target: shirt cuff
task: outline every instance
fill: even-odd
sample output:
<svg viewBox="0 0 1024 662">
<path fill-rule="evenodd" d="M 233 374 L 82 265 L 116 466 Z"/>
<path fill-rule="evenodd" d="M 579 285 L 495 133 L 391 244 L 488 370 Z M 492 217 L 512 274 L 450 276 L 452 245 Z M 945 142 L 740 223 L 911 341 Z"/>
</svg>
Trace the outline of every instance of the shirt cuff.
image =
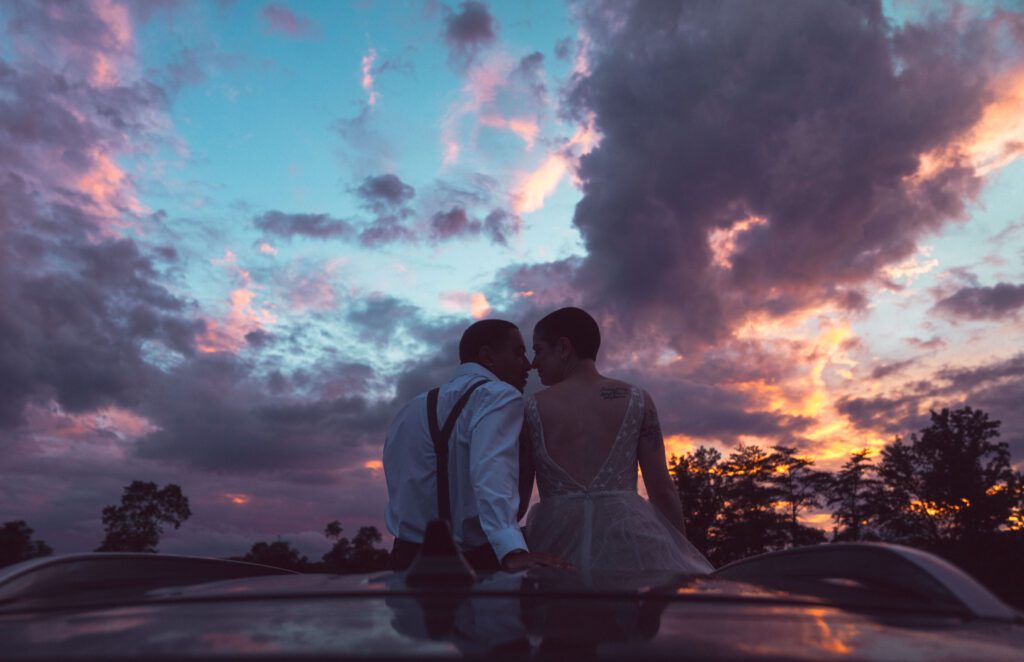
<svg viewBox="0 0 1024 662">
<path fill-rule="evenodd" d="M 529 551 L 520 528 L 515 526 L 514 526 L 493 531 L 489 534 L 488 539 L 499 561 L 502 561 L 507 554 L 517 549 Z"/>
</svg>

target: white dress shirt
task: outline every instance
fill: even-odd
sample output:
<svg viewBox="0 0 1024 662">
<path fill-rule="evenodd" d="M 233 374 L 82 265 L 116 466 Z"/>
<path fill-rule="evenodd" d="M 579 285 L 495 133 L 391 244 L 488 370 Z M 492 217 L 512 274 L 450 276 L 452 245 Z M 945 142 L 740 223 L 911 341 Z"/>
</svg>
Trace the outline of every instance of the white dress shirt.
<svg viewBox="0 0 1024 662">
<path fill-rule="evenodd" d="M 477 363 L 460 364 L 449 382 L 440 387 L 438 402 L 438 425 L 442 428 L 456 402 L 471 385 L 483 378 L 489 380 L 472 393 L 455 426 L 449 442 L 449 487 L 453 534 L 456 544 L 464 550 L 490 543 L 499 561 L 512 550 L 527 548 L 517 520 L 519 463 L 518 442 L 524 416 L 524 400 L 520 392 Z M 389 500 L 386 512 L 386 525 L 393 535 L 408 542 L 422 543 L 427 522 L 438 517 L 435 453 L 429 431 L 426 407 L 427 393 L 422 393 L 403 407 L 391 424 L 384 444 L 383 461 Z"/>
</svg>

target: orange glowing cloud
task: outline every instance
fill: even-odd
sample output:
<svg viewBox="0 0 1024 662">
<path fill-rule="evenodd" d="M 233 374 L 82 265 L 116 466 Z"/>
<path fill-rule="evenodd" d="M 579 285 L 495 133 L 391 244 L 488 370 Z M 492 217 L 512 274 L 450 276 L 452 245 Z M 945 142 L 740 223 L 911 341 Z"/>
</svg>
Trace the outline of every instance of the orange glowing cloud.
<svg viewBox="0 0 1024 662">
<path fill-rule="evenodd" d="M 522 180 L 513 196 L 513 209 L 518 214 L 533 212 L 543 207 L 544 201 L 554 192 L 568 168 L 568 159 L 560 153 L 555 153 L 550 155 L 538 169 L 526 175 Z"/>
<path fill-rule="evenodd" d="M 241 493 L 233 493 L 227 492 L 222 495 L 226 500 L 235 505 L 245 505 L 251 502 L 251 498 L 247 494 Z"/>
<path fill-rule="evenodd" d="M 267 242 L 261 242 L 258 247 L 259 252 L 263 254 L 272 255 L 277 255 L 278 252 L 276 248 Z"/>
<path fill-rule="evenodd" d="M 918 169 L 910 179 L 916 182 L 923 182 L 938 172 L 961 163 L 969 164 L 980 177 L 1006 166 L 1024 154 L 1024 67 L 1010 71 L 996 79 L 991 86 L 992 101 L 985 107 L 978 122 L 963 135 L 948 144 L 921 156 Z"/>
<path fill-rule="evenodd" d="M 534 142 L 539 131 L 539 127 L 535 119 L 527 118 L 506 118 L 496 115 L 484 115 L 479 119 L 481 125 L 493 128 L 506 129 L 514 133 L 522 139 L 526 145 L 527 150 L 532 149 Z"/>
<path fill-rule="evenodd" d="M 512 207 L 517 214 L 529 213 L 541 209 L 546 199 L 552 195 L 568 170 L 580 157 L 593 149 L 601 141 L 594 124 L 594 117 L 590 116 L 585 124 L 579 127 L 566 145 L 552 152 L 537 169 L 522 176 L 512 194 Z M 579 187 L 579 181 L 573 182 Z"/>
<path fill-rule="evenodd" d="M 735 253 L 737 238 L 742 234 L 757 226 L 767 224 L 767 218 L 755 216 L 750 216 L 732 224 L 729 228 L 715 228 L 708 234 L 708 241 L 712 254 L 712 264 L 725 269 L 730 269 L 732 265 L 732 257 Z"/>
<path fill-rule="evenodd" d="M 468 312 L 473 318 L 478 320 L 484 318 L 491 312 L 491 308 L 485 295 L 480 292 L 448 292 L 441 294 L 440 299 L 441 304 L 444 309 L 453 312 Z"/>
<path fill-rule="evenodd" d="M 381 461 L 377 460 L 371 460 L 365 462 L 363 466 L 365 468 L 375 472 L 383 470 L 383 465 Z"/>
</svg>

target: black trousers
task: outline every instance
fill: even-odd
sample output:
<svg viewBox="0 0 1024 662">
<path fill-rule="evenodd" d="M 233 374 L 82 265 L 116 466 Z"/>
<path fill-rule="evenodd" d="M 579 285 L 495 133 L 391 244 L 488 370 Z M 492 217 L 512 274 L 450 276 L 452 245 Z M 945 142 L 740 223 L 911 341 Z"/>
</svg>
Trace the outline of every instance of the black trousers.
<svg viewBox="0 0 1024 662">
<path fill-rule="evenodd" d="M 462 550 L 462 554 L 473 569 L 479 571 L 496 571 L 501 569 L 501 564 L 490 545 L 486 544 L 469 550 Z M 396 538 L 391 553 L 389 563 L 389 569 L 396 571 L 402 571 L 408 568 L 420 551 L 422 544 L 410 542 Z"/>
</svg>

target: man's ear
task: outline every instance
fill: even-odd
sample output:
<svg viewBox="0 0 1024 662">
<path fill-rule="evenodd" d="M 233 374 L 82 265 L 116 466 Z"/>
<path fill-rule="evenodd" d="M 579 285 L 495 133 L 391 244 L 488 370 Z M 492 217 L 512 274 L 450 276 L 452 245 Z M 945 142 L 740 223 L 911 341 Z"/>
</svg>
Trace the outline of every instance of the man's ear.
<svg viewBox="0 0 1024 662">
<path fill-rule="evenodd" d="M 569 338 L 564 336 L 560 336 L 557 342 L 558 350 L 560 355 L 568 356 L 572 356 L 574 349 L 571 342 Z"/>
<path fill-rule="evenodd" d="M 477 357 L 477 362 L 485 367 L 490 368 L 493 364 L 493 350 L 489 345 L 485 345 L 480 348 Z"/>
</svg>

